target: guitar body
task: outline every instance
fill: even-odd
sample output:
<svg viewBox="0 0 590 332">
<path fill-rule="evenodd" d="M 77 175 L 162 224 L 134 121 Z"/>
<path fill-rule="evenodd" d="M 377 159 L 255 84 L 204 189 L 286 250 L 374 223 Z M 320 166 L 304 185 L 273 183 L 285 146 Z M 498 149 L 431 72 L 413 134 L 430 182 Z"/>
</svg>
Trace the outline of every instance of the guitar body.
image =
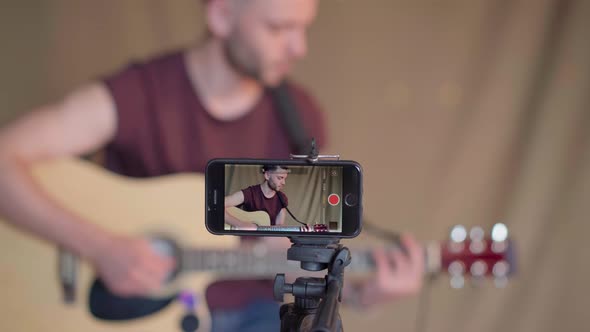
<svg viewBox="0 0 590 332">
<path fill-rule="evenodd" d="M 93 164 L 79 160 L 66 159 L 39 164 L 33 171 L 35 180 L 56 202 L 75 214 L 116 232 L 131 234 L 161 234 L 174 238 L 182 247 L 237 248 L 240 239 L 230 236 L 212 236 L 206 229 L 204 223 L 204 178 L 196 174 L 183 174 L 138 180 L 114 175 Z M 177 300 L 162 311 L 141 319 L 121 322 L 106 322 L 97 320 L 88 313 L 88 288 L 95 276 L 87 264 L 82 263 L 78 272 L 77 283 L 77 297 L 74 305 L 63 305 L 56 266 L 57 254 L 55 247 L 19 233 L 0 222 L 0 240 L 4 249 L 0 255 L 0 280 L 2 284 L 2 292 L 0 330 L 5 331 L 168 331 L 180 330 L 179 323 L 185 310 Z M 203 291 L 216 276 L 206 273 L 181 274 L 178 281 L 184 289 L 194 291 L 199 297 L 198 315 L 201 322 L 200 331 L 208 331 L 209 317 Z"/>
<path fill-rule="evenodd" d="M 254 223 L 260 226 L 271 226 L 270 218 L 269 214 L 264 211 L 255 211 L 251 212 L 245 211 L 235 207 L 228 208 L 228 213 L 242 221 L 247 222 Z"/>
</svg>

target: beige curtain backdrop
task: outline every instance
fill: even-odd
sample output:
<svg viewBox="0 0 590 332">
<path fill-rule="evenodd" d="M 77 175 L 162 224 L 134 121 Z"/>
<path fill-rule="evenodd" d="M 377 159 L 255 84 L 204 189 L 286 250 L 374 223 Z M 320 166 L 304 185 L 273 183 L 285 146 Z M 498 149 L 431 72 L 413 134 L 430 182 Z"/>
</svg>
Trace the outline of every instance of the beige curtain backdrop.
<svg viewBox="0 0 590 332">
<path fill-rule="evenodd" d="M 478 288 L 451 289 L 444 275 L 434 281 L 421 302 L 418 298 L 400 301 L 365 312 L 342 310 L 343 320 L 347 331 L 413 331 L 418 320 L 425 331 L 518 331 L 543 332 L 588 330 L 587 312 L 590 307 L 590 267 L 587 263 L 590 204 L 590 40 L 590 0 L 371 0 L 367 1 L 321 0 L 318 20 L 310 30 L 310 56 L 297 67 L 295 77 L 313 91 L 325 110 L 330 127 L 328 151 L 362 163 L 365 174 L 365 208 L 367 217 L 388 230 L 410 232 L 422 241 L 443 240 L 452 224 L 492 226 L 496 222 L 505 222 L 517 246 L 518 272 L 505 289 L 495 289 L 491 281 Z M 78 84 L 116 70 L 128 62 L 190 43 L 202 34 L 202 11 L 199 0 L 147 0 L 103 1 L 77 0 L 33 1 L 5 1 L 0 12 L 1 57 L 0 66 L 0 121 L 4 122 L 35 105 L 51 101 Z M 12 251 L 5 245 L 18 234 L 0 225 L 2 252 Z M 18 262 L 18 253 L 1 259 L 7 267 Z M 355 242 L 376 242 L 366 232 Z M 53 271 L 40 271 L 39 278 Z"/>
</svg>

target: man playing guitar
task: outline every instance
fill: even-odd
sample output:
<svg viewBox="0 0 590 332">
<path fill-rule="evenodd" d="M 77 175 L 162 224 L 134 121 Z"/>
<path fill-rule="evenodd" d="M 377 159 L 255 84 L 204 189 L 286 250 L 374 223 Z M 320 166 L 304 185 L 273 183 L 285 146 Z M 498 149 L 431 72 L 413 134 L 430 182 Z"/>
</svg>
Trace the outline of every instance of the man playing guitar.
<svg viewBox="0 0 590 332">
<path fill-rule="evenodd" d="M 61 100 L 35 109 L 0 130 L 0 216 L 16 227 L 59 245 L 89 261 L 111 291 L 126 296 L 148 293 L 159 288 L 176 263 L 172 259 L 159 255 L 144 238 L 114 233 L 84 219 L 57 205 L 38 188 L 29 174 L 32 164 L 47 159 L 83 155 L 101 149 L 105 152 L 106 168 L 127 176 L 148 177 L 181 172 L 203 172 L 207 161 L 214 157 L 287 158 L 292 150 L 288 135 L 280 124 L 268 92 L 283 81 L 294 63 L 307 54 L 307 29 L 316 16 L 318 0 L 210 0 L 204 2 L 207 28 L 205 41 L 188 49 L 159 56 L 142 63 L 137 63 L 103 79 L 90 82 L 72 91 Z M 212 305 L 214 331 L 278 330 L 278 306 L 272 299 L 272 282 L 244 284 L 220 283 L 210 288 L 211 298 L 218 299 L 217 307 Z M 409 236 L 404 241 L 408 256 L 398 251 L 374 253 L 378 271 L 355 295 L 365 304 L 382 302 L 417 293 L 422 284 L 423 260 L 421 247 Z M 326 138 L 323 116 L 314 100 L 300 86 L 289 82 L 288 86 L 307 131 L 323 146 Z M 270 310 L 256 319 L 237 320 L 234 326 L 220 327 L 225 317 L 215 317 L 215 312 L 232 313 L 254 305 L 261 312 L 260 300 L 267 301 Z M 283 221 L 280 211 L 273 221 L 279 224 Z"/>
</svg>

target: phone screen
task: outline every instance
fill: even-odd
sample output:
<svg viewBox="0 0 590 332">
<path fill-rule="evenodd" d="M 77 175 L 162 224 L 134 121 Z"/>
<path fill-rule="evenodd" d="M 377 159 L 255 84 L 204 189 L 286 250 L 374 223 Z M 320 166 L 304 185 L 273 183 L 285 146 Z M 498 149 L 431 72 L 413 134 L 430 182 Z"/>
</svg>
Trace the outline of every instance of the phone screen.
<svg viewBox="0 0 590 332">
<path fill-rule="evenodd" d="M 207 227 L 211 232 L 220 234 L 281 235 L 297 234 L 346 237 L 356 236 L 360 230 L 361 202 L 362 188 L 360 167 L 357 163 L 345 161 L 323 162 L 311 164 L 303 162 L 272 160 L 226 160 L 210 163 L 206 172 L 208 213 L 207 218 Z"/>
</svg>

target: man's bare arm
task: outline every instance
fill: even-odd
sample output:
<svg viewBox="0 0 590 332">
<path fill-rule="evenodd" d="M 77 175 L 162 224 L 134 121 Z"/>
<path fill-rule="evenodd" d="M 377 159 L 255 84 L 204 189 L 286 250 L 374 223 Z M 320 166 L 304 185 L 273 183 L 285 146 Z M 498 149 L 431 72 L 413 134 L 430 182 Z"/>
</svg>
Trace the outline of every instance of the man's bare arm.
<svg viewBox="0 0 590 332">
<path fill-rule="evenodd" d="M 275 224 L 278 225 L 284 225 L 285 220 L 286 216 L 286 209 L 284 208 L 282 208 L 276 218 Z"/>
<path fill-rule="evenodd" d="M 116 119 L 112 99 L 105 87 L 99 84 L 92 84 L 79 89 L 57 103 L 39 108 L 23 116 L 0 130 L 0 206 L 0 215 L 14 225 L 50 241 L 55 242 L 85 257 L 90 257 L 97 254 L 91 251 L 101 246 L 98 242 L 103 240 L 102 230 L 73 216 L 55 205 L 42 194 L 29 175 L 29 170 L 33 163 L 46 159 L 83 154 L 98 148 L 111 139 L 115 131 Z"/>
<path fill-rule="evenodd" d="M 100 148 L 114 136 L 116 129 L 116 110 L 111 95 L 102 83 L 92 83 L 76 90 L 59 102 L 36 109 L 4 127 L 0 131 L 0 217 L 16 227 L 62 246 L 91 261 L 103 277 L 110 288 L 119 294 L 138 293 L 155 287 L 158 281 L 150 275 L 164 273 L 161 260 L 155 259 L 149 253 L 149 245 L 113 234 L 98 226 L 81 219 L 52 202 L 33 181 L 30 175 L 30 168 L 35 163 L 47 159 L 85 154 Z M 134 266 L 141 266 L 142 273 L 138 273 Z"/>
<path fill-rule="evenodd" d="M 230 207 L 234 207 L 244 203 L 244 196 L 243 191 L 239 190 L 225 197 L 224 202 L 224 204 L 226 208 Z"/>
<path fill-rule="evenodd" d="M 241 190 L 230 195 L 225 197 L 224 201 L 225 207 L 225 221 L 226 223 L 241 229 L 249 229 L 256 230 L 256 225 L 252 223 L 243 221 L 232 215 L 227 209 L 231 207 L 236 207 L 244 202 L 244 196 Z"/>
</svg>

